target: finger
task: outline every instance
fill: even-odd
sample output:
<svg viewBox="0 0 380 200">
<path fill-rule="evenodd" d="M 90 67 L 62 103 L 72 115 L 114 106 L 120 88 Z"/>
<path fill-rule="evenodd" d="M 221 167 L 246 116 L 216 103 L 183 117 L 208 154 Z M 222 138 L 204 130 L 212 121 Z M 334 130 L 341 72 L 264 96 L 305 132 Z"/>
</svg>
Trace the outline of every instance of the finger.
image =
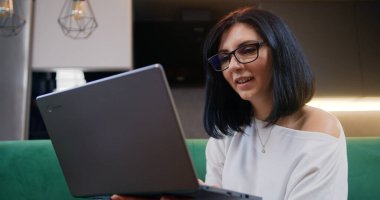
<svg viewBox="0 0 380 200">
<path fill-rule="evenodd" d="M 111 198 L 111 200 L 123 200 L 123 198 L 118 195 L 112 195 Z"/>
<path fill-rule="evenodd" d="M 112 195 L 111 198 L 111 200 L 151 200 L 149 199 L 144 198 L 132 197 L 128 196 L 116 195 Z"/>
<path fill-rule="evenodd" d="M 199 184 L 201 185 L 205 185 L 205 181 L 204 183 L 201 179 L 197 179 Z"/>
<path fill-rule="evenodd" d="M 150 198 L 138 197 L 128 196 L 116 195 L 117 194 L 111 196 L 111 200 L 153 200 L 158 198 Z"/>
</svg>

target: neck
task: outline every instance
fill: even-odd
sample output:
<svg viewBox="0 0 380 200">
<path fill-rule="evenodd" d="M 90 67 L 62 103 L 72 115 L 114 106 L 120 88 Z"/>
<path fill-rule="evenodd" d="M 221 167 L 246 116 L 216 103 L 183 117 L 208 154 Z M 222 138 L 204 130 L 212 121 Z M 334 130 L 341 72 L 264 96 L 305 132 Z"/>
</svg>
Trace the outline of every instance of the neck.
<svg viewBox="0 0 380 200">
<path fill-rule="evenodd" d="M 269 115 L 272 110 L 273 105 L 272 98 L 270 97 L 267 98 L 257 99 L 251 101 L 251 102 L 255 116 L 258 119 L 264 121 Z"/>
</svg>

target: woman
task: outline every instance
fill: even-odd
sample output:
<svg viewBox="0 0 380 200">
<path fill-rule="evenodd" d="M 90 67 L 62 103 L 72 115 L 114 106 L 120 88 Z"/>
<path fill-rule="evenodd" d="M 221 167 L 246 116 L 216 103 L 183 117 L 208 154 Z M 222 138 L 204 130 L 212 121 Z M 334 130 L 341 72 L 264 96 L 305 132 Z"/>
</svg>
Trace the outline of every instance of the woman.
<svg viewBox="0 0 380 200">
<path fill-rule="evenodd" d="M 207 133 L 214 138 L 209 139 L 206 152 L 207 160 L 206 184 L 219 185 L 224 188 L 230 189 L 262 196 L 264 200 L 278 199 L 347 199 L 347 163 L 345 138 L 343 130 L 338 120 L 330 114 L 322 110 L 305 105 L 312 97 L 314 90 L 314 83 L 311 70 L 295 38 L 287 26 L 277 17 L 269 12 L 252 8 L 244 8 L 231 13 L 219 22 L 212 30 L 206 41 L 204 52 L 212 68 L 208 68 L 207 87 L 207 94 L 204 122 Z"/>
<path fill-rule="evenodd" d="M 244 8 L 235 11 L 223 18 L 210 32 L 206 40 L 204 48 L 204 55 L 207 67 L 207 94 L 204 118 L 205 129 L 211 137 L 206 148 L 207 167 L 206 184 L 211 185 L 217 185 L 224 188 L 260 196 L 265 200 L 302 199 L 347 199 L 347 169 L 346 146 L 344 132 L 338 120 L 332 115 L 322 110 L 305 105 L 312 98 L 314 91 L 314 82 L 310 67 L 293 34 L 281 19 L 267 11 L 253 8 Z"/>
</svg>

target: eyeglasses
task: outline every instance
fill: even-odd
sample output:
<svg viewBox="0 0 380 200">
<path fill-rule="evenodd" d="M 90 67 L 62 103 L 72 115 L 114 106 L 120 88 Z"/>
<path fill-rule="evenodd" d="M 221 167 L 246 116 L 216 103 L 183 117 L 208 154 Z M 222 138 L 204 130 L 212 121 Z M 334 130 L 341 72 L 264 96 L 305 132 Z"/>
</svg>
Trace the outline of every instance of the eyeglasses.
<svg viewBox="0 0 380 200">
<path fill-rule="evenodd" d="M 214 55 L 209 58 L 208 57 L 208 61 L 215 71 L 222 71 L 226 70 L 229 66 L 231 59 L 232 55 L 235 55 L 234 56 L 238 62 L 244 64 L 249 63 L 254 61 L 258 58 L 259 54 L 259 49 L 265 42 L 263 41 L 259 41 L 261 42 L 257 42 L 246 44 L 245 44 L 232 51 L 228 53 L 219 53 Z"/>
</svg>

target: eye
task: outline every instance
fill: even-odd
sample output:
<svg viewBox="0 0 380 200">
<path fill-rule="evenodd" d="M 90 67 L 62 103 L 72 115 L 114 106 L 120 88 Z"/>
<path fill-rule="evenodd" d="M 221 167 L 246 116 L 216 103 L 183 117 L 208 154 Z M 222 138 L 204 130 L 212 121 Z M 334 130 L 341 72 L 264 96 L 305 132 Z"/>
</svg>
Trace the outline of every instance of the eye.
<svg viewBox="0 0 380 200">
<path fill-rule="evenodd" d="M 238 53 L 241 55 L 249 55 L 256 54 L 257 52 L 257 45 L 255 44 L 251 44 L 243 46 L 238 49 Z"/>
<path fill-rule="evenodd" d="M 229 54 L 221 53 L 223 54 L 218 54 L 219 61 L 222 63 L 228 63 L 230 59 L 230 55 Z"/>
</svg>

